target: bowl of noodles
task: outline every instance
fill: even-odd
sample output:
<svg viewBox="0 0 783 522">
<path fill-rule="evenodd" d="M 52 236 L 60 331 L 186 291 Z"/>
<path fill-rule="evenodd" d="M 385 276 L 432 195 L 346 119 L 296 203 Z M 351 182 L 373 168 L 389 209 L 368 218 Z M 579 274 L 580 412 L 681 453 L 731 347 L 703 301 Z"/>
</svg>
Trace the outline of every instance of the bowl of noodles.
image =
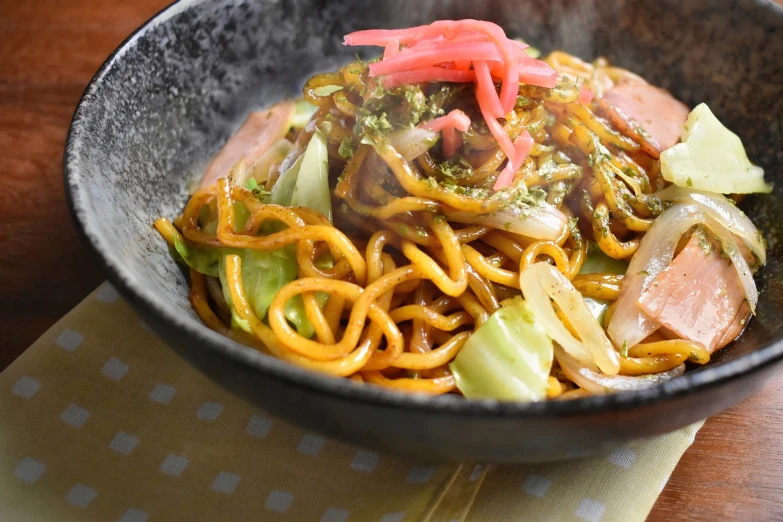
<svg viewBox="0 0 783 522">
<path fill-rule="evenodd" d="M 182 357 L 237 395 L 301 426 L 368 447 L 433 460 L 533 462 L 584 456 L 683 427 L 741 401 L 771 379 L 783 359 L 780 231 L 781 109 L 783 14 L 771 3 L 745 1 L 724 9 L 710 2 L 666 3 L 563 2 L 542 7 L 534 2 L 310 2 L 302 0 L 244 3 L 196 0 L 176 2 L 137 31 L 109 58 L 90 83 L 75 114 L 66 149 L 66 186 L 74 218 L 114 284 L 150 325 Z"/>
</svg>

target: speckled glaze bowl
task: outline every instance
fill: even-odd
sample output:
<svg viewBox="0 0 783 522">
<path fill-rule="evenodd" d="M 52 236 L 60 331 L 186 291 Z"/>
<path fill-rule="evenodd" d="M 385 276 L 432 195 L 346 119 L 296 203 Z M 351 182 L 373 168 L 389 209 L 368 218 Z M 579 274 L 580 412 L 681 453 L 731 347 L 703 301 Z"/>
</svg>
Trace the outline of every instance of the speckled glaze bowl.
<svg viewBox="0 0 783 522">
<path fill-rule="evenodd" d="M 782 242 L 783 148 L 783 12 L 770 1 L 678 0 L 611 1 L 607 0 L 484 0 L 390 0 L 367 2 L 356 0 L 184 0 L 169 7 L 130 37 L 104 64 L 89 85 L 74 116 L 65 156 L 65 182 L 75 221 L 102 262 L 110 280 L 156 332 L 187 361 L 241 397 L 306 428 L 382 451 L 412 455 L 430 460 L 542 461 L 583 456 L 673 430 L 718 412 L 754 393 L 771 378 L 783 362 L 783 246 Z M 203 326 L 189 307 L 186 278 L 151 225 L 156 216 L 177 216 L 206 164 L 250 111 L 298 93 L 309 74 L 334 68 L 350 59 L 356 50 L 341 46 L 343 34 L 360 28 L 412 26 L 438 19 L 470 18 L 490 19 L 545 50 L 560 48 L 587 59 L 602 55 L 664 87 L 691 106 L 703 101 L 744 140 L 750 157 L 764 168 L 776 185 L 774 195 L 749 199 L 744 206 L 769 240 L 769 263 L 757 276 L 761 292 L 758 314 L 740 340 L 720 352 L 710 364 L 649 390 L 568 401 L 524 404 L 406 395 L 305 371 L 228 340 Z"/>
</svg>

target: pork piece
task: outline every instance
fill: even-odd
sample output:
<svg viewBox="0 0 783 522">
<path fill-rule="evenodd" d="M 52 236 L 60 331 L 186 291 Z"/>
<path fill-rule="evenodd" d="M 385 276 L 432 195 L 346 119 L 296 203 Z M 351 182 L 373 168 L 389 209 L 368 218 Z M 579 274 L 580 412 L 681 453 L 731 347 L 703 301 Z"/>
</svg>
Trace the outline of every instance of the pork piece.
<svg viewBox="0 0 783 522">
<path fill-rule="evenodd" d="M 752 314 L 751 313 L 750 307 L 747 302 L 743 302 L 735 318 L 718 343 L 715 350 L 722 348 L 733 341 L 738 338 L 745 328 Z"/>
<path fill-rule="evenodd" d="M 226 143 L 210 164 L 200 184 L 200 188 L 208 187 L 227 175 L 236 163 L 243 159 L 247 168 L 265 153 L 273 143 L 285 137 L 290 128 L 295 105 L 294 101 L 283 101 L 264 111 L 251 113 L 236 133 Z"/>
<path fill-rule="evenodd" d="M 679 140 L 686 120 L 690 111 L 684 104 L 673 97 L 666 91 L 642 81 L 624 78 L 607 91 L 598 102 L 599 106 L 606 114 L 614 126 L 624 134 L 640 144 L 645 152 L 656 159 L 660 157 L 661 152 L 675 145 Z"/>
<path fill-rule="evenodd" d="M 711 353 L 733 340 L 742 330 L 742 319 L 747 319 L 741 309 L 746 304 L 744 292 L 735 269 L 729 260 L 722 257 L 719 249 L 702 234 L 697 231 L 691 237 L 683 249 L 674 259 L 654 280 L 638 300 L 638 304 L 646 314 L 674 333 L 677 337 L 702 343 Z"/>
</svg>

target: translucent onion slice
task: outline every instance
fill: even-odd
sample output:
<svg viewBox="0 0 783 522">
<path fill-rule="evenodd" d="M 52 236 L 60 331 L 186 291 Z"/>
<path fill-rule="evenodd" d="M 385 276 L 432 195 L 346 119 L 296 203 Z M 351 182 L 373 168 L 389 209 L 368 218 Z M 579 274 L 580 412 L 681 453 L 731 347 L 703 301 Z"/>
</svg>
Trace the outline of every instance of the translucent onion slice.
<svg viewBox="0 0 783 522">
<path fill-rule="evenodd" d="M 275 164 L 281 164 L 294 147 L 291 142 L 284 138 L 273 143 L 267 151 L 250 166 L 234 177 L 234 184 L 244 186 L 247 181 L 252 177 L 259 184 L 265 182 L 268 178 L 271 167 Z"/>
<path fill-rule="evenodd" d="M 664 201 L 694 202 L 703 210 L 705 214 L 719 223 L 728 230 L 743 240 L 762 265 L 766 263 L 766 253 L 764 240 L 752 222 L 736 205 L 733 201 L 720 194 L 673 185 L 655 194 Z"/>
<path fill-rule="evenodd" d="M 724 251 L 729 257 L 737 272 L 747 300 L 752 312 L 755 313 L 755 309 L 758 301 L 758 291 L 753 277 L 753 273 L 743 255 L 737 243 L 734 235 L 717 221 L 705 215 L 705 219 L 703 223 L 709 228 L 720 242 Z"/>
<path fill-rule="evenodd" d="M 568 217 L 555 207 L 546 203 L 542 204 L 525 212 L 511 207 L 489 214 L 481 215 L 465 212 L 452 212 L 447 214 L 447 218 L 451 221 L 467 224 L 476 224 L 504 230 L 537 239 L 554 241 L 561 237 L 568 225 Z"/>
<path fill-rule="evenodd" d="M 729 256 L 736 269 L 750 306 L 753 311 L 758 300 L 758 294 L 750 269 L 741 254 L 732 234 L 716 220 L 711 218 L 695 203 L 677 203 L 657 217 L 653 224 L 642 239 L 638 249 L 632 258 L 625 276 L 616 305 L 616 309 L 607 329 L 608 335 L 617 346 L 623 346 L 626 342 L 629 347 L 637 344 L 660 327 L 658 323 L 643 313 L 637 304 L 638 299 L 651 283 L 672 260 L 679 240 L 694 225 L 703 225 L 713 232 Z"/>
<path fill-rule="evenodd" d="M 638 390 L 652 387 L 666 381 L 683 374 L 686 366 L 682 364 L 668 371 L 656 374 L 636 376 L 605 375 L 583 366 L 577 360 L 569 355 L 562 347 L 555 345 L 554 354 L 565 374 L 582 389 L 594 394 L 604 394 L 617 392 Z"/>
<path fill-rule="evenodd" d="M 390 137 L 391 144 L 406 160 L 410 161 L 418 157 L 431 148 L 437 143 L 440 135 L 436 132 L 420 127 L 414 127 L 395 132 Z"/>
<path fill-rule="evenodd" d="M 578 362 L 579 366 L 594 371 L 598 370 L 609 375 L 615 375 L 619 372 L 620 362 L 618 354 L 582 297 L 567 278 L 560 273 L 554 266 L 542 262 L 529 265 L 520 273 L 520 286 L 530 309 L 544 331 Z M 552 299 L 556 303 L 580 338 L 575 338 L 558 318 L 553 306 Z"/>
</svg>

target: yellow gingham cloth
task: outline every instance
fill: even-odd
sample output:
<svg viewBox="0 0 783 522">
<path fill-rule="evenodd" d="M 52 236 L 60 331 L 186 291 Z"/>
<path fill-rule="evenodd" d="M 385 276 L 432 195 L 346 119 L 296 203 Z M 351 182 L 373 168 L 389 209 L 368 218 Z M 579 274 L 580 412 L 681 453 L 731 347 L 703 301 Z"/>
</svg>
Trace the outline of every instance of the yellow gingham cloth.
<svg viewBox="0 0 783 522">
<path fill-rule="evenodd" d="M 683 452 L 692 443 L 701 423 L 650 441 L 589 459 L 551 464 L 486 467 L 472 464 L 431 466 L 366 450 L 301 430 L 242 401 L 203 376 L 157 339 L 110 285 L 104 284 L 58 323 L 0 375 L 0 521 L 118 521 L 123 522 L 225 520 L 356 522 L 616 521 L 631 522 L 644 520 Z"/>
</svg>

